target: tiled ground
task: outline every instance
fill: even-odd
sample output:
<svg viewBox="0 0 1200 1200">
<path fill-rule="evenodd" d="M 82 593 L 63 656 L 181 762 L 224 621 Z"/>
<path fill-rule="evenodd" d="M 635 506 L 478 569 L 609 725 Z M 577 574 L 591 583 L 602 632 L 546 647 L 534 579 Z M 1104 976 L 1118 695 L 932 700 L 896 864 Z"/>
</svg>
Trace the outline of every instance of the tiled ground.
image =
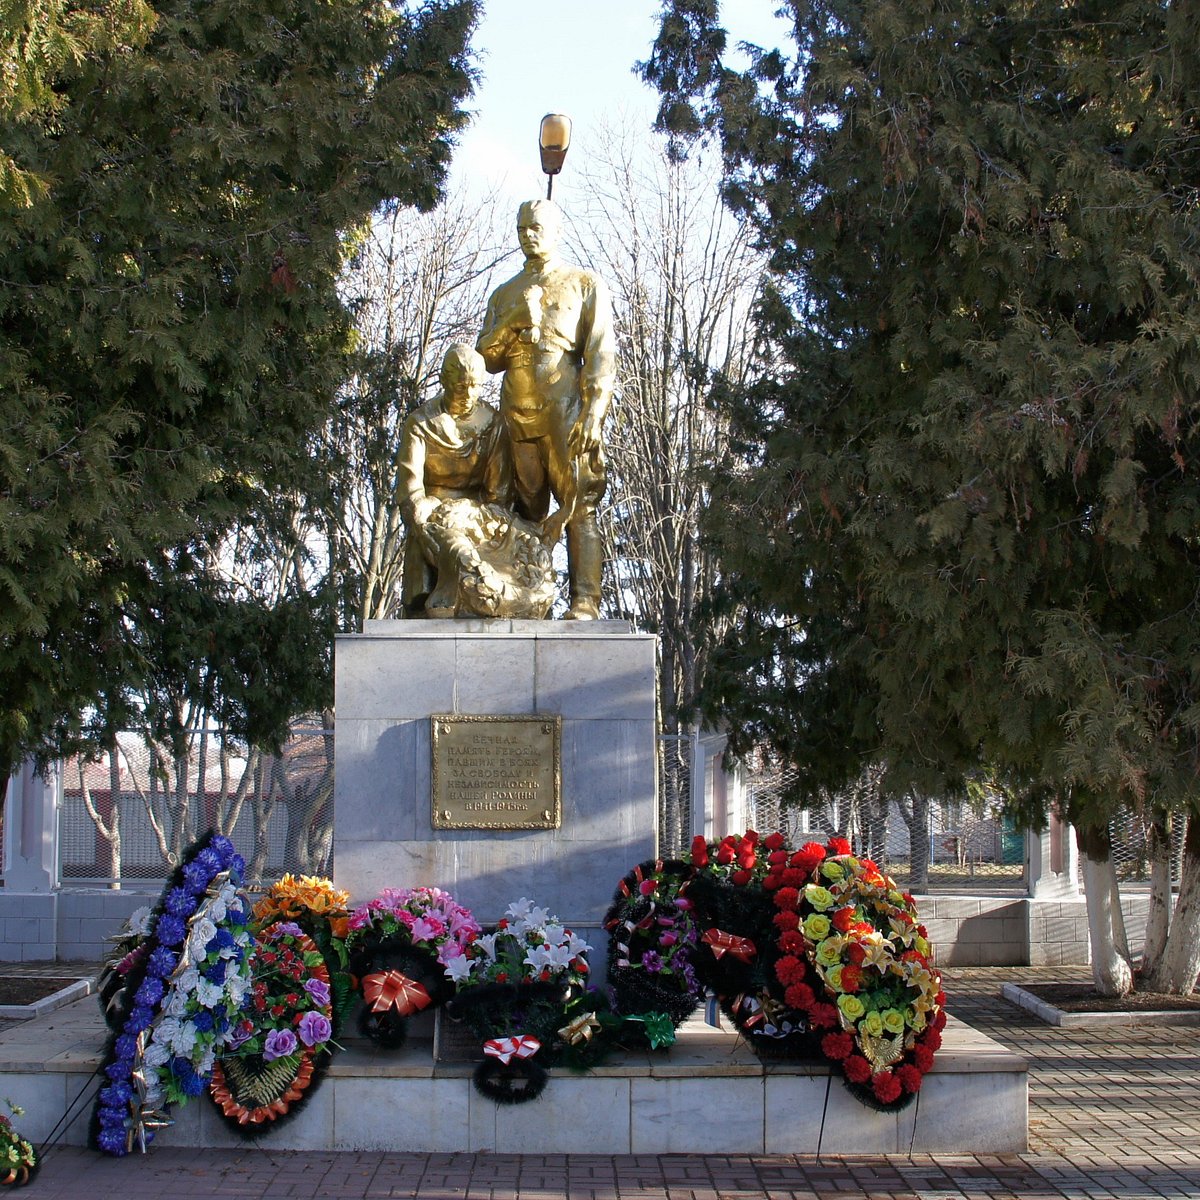
<svg viewBox="0 0 1200 1200">
<path fill-rule="evenodd" d="M 159 1149 L 142 1158 L 107 1160 L 81 1148 L 52 1149 L 32 1193 L 47 1200 L 228 1197 L 401 1198 L 420 1200 L 844 1200 L 1062 1200 L 1148 1200 L 1159 1197 L 1200 1200 L 1200 1028 L 1062 1029 L 1047 1026 L 999 998 L 1000 983 L 1063 976 L 1068 969 L 978 968 L 946 971 L 951 1011 L 1027 1057 L 1031 1065 L 1031 1151 L 1021 1156 L 954 1155 L 854 1158 L 687 1156 L 601 1157 L 564 1154 L 556 1156 L 272 1152 L 269 1144 L 234 1155 Z"/>
</svg>

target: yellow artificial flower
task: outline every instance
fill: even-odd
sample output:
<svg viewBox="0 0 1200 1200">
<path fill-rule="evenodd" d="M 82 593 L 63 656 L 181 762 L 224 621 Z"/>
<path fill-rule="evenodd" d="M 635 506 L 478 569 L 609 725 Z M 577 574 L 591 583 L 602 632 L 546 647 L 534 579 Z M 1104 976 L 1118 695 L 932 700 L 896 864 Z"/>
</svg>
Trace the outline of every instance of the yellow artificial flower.
<svg viewBox="0 0 1200 1200">
<path fill-rule="evenodd" d="M 843 1017 L 851 1023 L 857 1022 L 865 1013 L 865 1007 L 860 999 L 854 994 L 842 994 L 837 999 L 836 1004 Z"/>
<path fill-rule="evenodd" d="M 845 877 L 846 871 L 842 864 L 835 861 L 830 860 L 822 863 L 820 870 L 821 875 L 825 878 L 836 882 L 841 880 Z"/>
<path fill-rule="evenodd" d="M 842 982 L 842 978 L 843 964 L 838 964 L 823 971 L 822 976 L 829 987 L 838 992 L 843 991 Z"/>
<path fill-rule="evenodd" d="M 876 1011 L 872 1011 L 867 1013 L 862 1019 L 859 1026 L 860 1030 L 873 1037 L 881 1037 L 884 1030 L 884 1024 L 880 1013 Z"/>
<path fill-rule="evenodd" d="M 902 1033 L 905 1027 L 905 1018 L 903 1013 L 894 1008 L 887 1008 L 880 1014 L 883 1027 L 889 1034 L 897 1034 Z"/>
<path fill-rule="evenodd" d="M 805 900 L 815 909 L 822 912 L 827 910 L 833 906 L 835 902 L 833 894 L 825 887 L 815 884 L 808 884 L 804 890 Z"/>
<path fill-rule="evenodd" d="M 803 930 L 805 937 L 814 942 L 818 942 L 827 937 L 832 929 L 830 918 L 822 913 L 813 913 L 806 918 L 803 924 Z"/>
<path fill-rule="evenodd" d="M 842 947 L 844 939 L 837 937 L 828 937 L 816 945 L 815 955 L 818 965 L 828 968 L 840 964 L 841 960 Z"/>
</svg>

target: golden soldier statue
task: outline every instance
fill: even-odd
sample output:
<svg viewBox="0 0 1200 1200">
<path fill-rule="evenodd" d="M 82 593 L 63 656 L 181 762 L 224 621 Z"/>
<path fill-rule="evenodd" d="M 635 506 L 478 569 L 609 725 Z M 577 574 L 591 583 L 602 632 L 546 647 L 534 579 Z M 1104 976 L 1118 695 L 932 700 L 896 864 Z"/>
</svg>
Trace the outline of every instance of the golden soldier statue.
<svg viewBox="0 0 1200 1200">
<path fill-rule="evenodd" d="M 567 619 L 595 619 L 599 614 L 603 555 L 595 510 L 607 487 L 601 432 L 614 387 L 615 342 L 608 291 L 600 278 L 556 257 L 562 218 L 556 205 L 547 199 L 522 203 L 518 213 L 517 236 L 526 261 L 521 272 L 493 291 L 477 347 L 491 373 L 502 372 L 501 413 L 509 434 L 518 514 L 533 522 L 543 522 L 547 542 L 554 542 L 566 524 L 571 598 Z M 551 495 L 560 507 L 547 522 Z"/>
</svg>

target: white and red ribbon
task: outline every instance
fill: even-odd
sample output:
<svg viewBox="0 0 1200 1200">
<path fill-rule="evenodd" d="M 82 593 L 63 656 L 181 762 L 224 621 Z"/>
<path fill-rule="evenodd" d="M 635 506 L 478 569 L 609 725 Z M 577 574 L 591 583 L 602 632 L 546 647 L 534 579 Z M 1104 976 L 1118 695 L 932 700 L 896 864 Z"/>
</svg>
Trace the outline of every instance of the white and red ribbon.
<svg viewBox="0 0 1200 1200">
<path fill-rule="evenodd" d="M 532 1057 L 541 1047 L 541 1043 L 537 1038 L 527 1035 L 516 1035 L 518 1036 L 490 1039 L 484 1043 L 483 1050 L 485 1055 L 497 1058 L 502 1064 L 506 1065 L 515 1058 L 520 1059 Z"/>
</svg>

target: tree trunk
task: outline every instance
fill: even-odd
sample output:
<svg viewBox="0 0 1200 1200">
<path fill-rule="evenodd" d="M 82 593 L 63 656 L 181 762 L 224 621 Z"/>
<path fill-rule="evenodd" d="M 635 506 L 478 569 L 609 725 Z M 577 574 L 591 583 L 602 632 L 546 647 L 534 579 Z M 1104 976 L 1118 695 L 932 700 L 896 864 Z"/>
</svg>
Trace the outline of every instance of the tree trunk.
<svg viewBox="0 0 1200 1200">
<path fill-rule="evenodd" d="M 1081 854 L 1088 919 L 1093 978 L 1097 993 L 1106 996 L 1122 996 L 1132 991 L 1132 970 L 1128 959 L 1118 952 L 1118 942 L 1124 940 L 1123 919 L 1119 905 L 1114 903 L 1116 892 L 1109 837 L 1107 827 L 1077 828 Z M 1122 935 L 1116 936 L 1119 922 Z"/>
<path fill-rule="evenodd" d="M 1147 978 L 1158 974 L 1167 943 L 1171 910 L 1171 813 L 1156 808 L 1151 815 L 1147 837 L 1150 868 L 1150 896 L 1142 959 L 1142 973 Z"/>
<path fill-rule="evenodd" d="M 1184 845 L 1180 889 L 1165 949 L 1158 969 L 1146 978 L 1146 986 L 1151 990 L 1175 994 L 1188 994 L 1193 991 L 1200 968 L 1200 819 L 1194 810 L 1189 816 Z"/>
</svg>

